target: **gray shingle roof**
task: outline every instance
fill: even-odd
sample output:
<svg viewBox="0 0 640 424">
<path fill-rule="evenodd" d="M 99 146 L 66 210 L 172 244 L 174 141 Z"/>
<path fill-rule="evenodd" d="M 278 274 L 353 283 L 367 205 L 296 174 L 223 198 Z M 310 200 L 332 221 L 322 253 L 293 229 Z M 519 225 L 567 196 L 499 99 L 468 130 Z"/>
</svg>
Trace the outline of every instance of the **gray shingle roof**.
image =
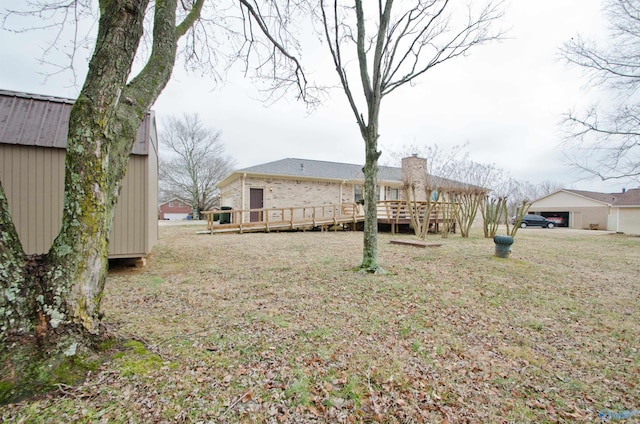
<svg viewBox="0 0 640 424">
<path fill-rule="evenodd" d="M 250 167 L 238 170 L 235 172 L 269 175 L 316 178 L 323 179 L 350 180 L 362 180 L 364 176 L 361 165 L 294 158 L 286 158 L 280 160 Z M 378 178 L 385 181 L 401 181 L 401 169 L 392 167 L 380 166 Z"/>
<path fill-rule="evenodd" d="M 589 198 L 615 206 L 640 206 L 640 188 L 627 190 L 623 193 L 606 193 L 586 191 L 576 190 L 565 190 L 565 191 Z"/>
<path fill-rule="evenodd" d="M 630 189 L 626 191 L 626 192 L 622 194 L 618 194 L 614 203 L 615 206 L 640 206 L 640 187 L 635 189 Z"/>
<path fill-rule="evenodd" d="M 269 175 L 281 177 L 302 177 L 323 179 L 364 181 L 363 165 L 352 164 L 294 158 L 286 158 L 276 161 L 262 164 L 242 169 L 236 170 L 235 174 L 243 173 L 252 174 Z M 378 181 L 402 183 L 402 169 L 398 167 L 379 166 L 378 177 Z M 452 180 L 435 176 L 432 176 L 433 182 L 437 185 L 443 187 L 473 187 L 473 186 Z"/>
</svg>

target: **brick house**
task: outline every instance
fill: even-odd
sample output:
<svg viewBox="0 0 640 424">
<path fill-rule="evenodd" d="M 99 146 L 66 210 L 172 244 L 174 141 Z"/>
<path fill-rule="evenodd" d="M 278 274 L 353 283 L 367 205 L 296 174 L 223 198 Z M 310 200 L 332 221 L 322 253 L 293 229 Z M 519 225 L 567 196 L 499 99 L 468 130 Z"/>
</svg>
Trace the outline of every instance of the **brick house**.
<svg viewBox="0 0 640 424">
<path fill-rule="evenodd" d="M 161 204 L 159 207 L 159 220 L 181 220 L 188 219 L 192 211 L 192 207 L 178 199 L 173 199 Z"/>
<path fill-rule="evenodd" d="M 226 177 L 218 184 L 221 197 L 221 206 L 236 209 L 249 209 L 315 206 L 356 202 L 361 202 L 363 198 L 364 175 L 362 165 L 292 158 L 280 160 L 237 170 Z M 378 179 L 378 200 L 404 200 L 403 180 L 408 174 L 422 172 L 425 177 L 438 181 L 436 185 L 449 187 L 460 186 L 460 182 L 426 175 L 427 163 L 426 159 L 415 156 L 402 159 L 402 167 L 379 166 Z"/>
</svg>

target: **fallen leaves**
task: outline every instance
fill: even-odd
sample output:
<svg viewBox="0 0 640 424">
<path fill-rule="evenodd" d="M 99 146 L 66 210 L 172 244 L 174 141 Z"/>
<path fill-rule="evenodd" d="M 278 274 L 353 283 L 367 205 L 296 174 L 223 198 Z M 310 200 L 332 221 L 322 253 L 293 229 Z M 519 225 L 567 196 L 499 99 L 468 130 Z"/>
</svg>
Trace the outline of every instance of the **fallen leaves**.
<svg viewBox="0 0 640 424">
<path fill-rule="evenodd" d="M 197 236 L 177 227 L 165 227 L 159 246 L 145 269 L 111 273 L 103 302 L 108 322 L 117 332 L 145 340 L 164 361 L 144 374 L 121 375 L 116 359 L 95 373 L 80 387 L 68 388 L 48 398 L 0 408 L 3 421 L 21 420 L 105 422 L 300 423 L 315 422 L 338 423 L 382 422 L 387 423 L 549 422 L 596 421 L 600 410 L 640 406 L 639 312 L 638 303 L 640 265 L 629 257 L 640 245 L 625 239 L 564 240 L 554 232 L 531 231 L 519 236 L 511 260 L 494 261 L 492 247 L 481 238 L 443 240 L 440 249 L 413 251 L 386 243 L 381 233 L 380 257 L 389 275 L 372 276 L 349 271 L 360 260 L 361 238 L 357 233 L 310 233 Z M 570 258 L 557 257 L 553 252 L 577 252 Z M 593 262 L 594 253 L 603 257 Z"/>
</svg>

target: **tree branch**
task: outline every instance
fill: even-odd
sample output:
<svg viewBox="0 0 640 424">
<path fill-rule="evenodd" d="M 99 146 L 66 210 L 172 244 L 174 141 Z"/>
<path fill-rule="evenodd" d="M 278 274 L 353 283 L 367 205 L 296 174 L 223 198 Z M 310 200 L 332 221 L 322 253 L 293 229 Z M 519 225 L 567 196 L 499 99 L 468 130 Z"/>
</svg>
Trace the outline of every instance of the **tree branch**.
<svg viewBox="0 0 640 424">
<path fill-rule="evenodd" d="M 343 65 L 342 60 L 342 54 L 340 48 L 340 42 L 337 7 L 337 0 L 333 1 L 333 23 L 332 27 L 334 33 L 332 37 L 324 3 L 324 0 L 320 1 L 324 33 L 333 61 L 344 91 L 361 133 L 365 133 L 366 123 L 358 108 L 346 74 L 346 70 Z"/>
<path fill-rule="evenodd" d="M 298 59 L 294 55 L 290 54 L 282 43 L 270 32 L 267 24 L 263 16 L 258 9 L 247 0 L 238 0 L 240 5 L 246 9 L 248 13 L 255 21 L 263 34 L 278 52 L 294 64 L 294 70 L 295 82 L 298 88 L 299 96 L 305 101 L 309 100 L 307 94 L 307 87 L 308 83 L 302 67 Z M 250 19 L 248 23 L 252 23 Z"/>
</svg>

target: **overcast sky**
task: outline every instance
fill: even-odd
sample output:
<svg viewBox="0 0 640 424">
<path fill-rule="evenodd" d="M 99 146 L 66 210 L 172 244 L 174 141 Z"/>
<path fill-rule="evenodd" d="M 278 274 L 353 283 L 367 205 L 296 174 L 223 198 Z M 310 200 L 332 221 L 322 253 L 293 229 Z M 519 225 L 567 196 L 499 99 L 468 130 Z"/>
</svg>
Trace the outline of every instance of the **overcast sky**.
<svg viewBox="0 0 640 424">
<path fill-rule="evenodd" d="M 383 99 L 380 130 L 381 162 L 385 163 L 384 151 L 400 150 L 403 145 L 437 143 L 442 149 L 467 142 L 471 160 L 495 164 L 516 178 L 537 183 L 547 180 L 561 182 L 568 188 L 616 192 L 631 184 L 622 182 L 602 183 L 593 179 L 586 180 L 566 163 L 562 154 L 561 113 L 586 107 L 592 102 L 593 93 L 585 90 L 582 75 L 578 70 L 568 68 L 559 60 L 558 47 L 577 33 L 587 36 L 601 32 L 603 25 L 600 0 L 512 0 L 508 6 L 502 26 L 510 29 L 507 40 L 472 49 L 469 57 L 453 60 L 427 72 L 414 87 L 403 87 Z M 268 107 L 259 101 L 259 92 L 253 84 L 239 75 L 231 74 L 226 85 L 215 85 L 207 79 L 187 74 L 177 65 L 173 78 L 154 106 L 161 130 L 163 121 L 167 116 L 198 112 L 206 124 L 221 131 L 228 153 L 236 159 L 240 168 L 289 157 L 360 164 L 364 162 L 364 145 L 343 92 L 335 91 L 325 103 L 309 115 L 303 103 L 284 99 Z M 47 69 L 38 63 L 39 47 L 45 45 L 47 37 L 37 33 L 17 35 L 0 30 L 0 42 L 4 56 L 0 64 L 0 88 L 10 90 L 75 98 L 79 88 L 68 87 L 69 76 L 52 77 L 45 84 L 42 75 Z M 10 0 L 0 0 L 3 10 Z"/>
</svg>

